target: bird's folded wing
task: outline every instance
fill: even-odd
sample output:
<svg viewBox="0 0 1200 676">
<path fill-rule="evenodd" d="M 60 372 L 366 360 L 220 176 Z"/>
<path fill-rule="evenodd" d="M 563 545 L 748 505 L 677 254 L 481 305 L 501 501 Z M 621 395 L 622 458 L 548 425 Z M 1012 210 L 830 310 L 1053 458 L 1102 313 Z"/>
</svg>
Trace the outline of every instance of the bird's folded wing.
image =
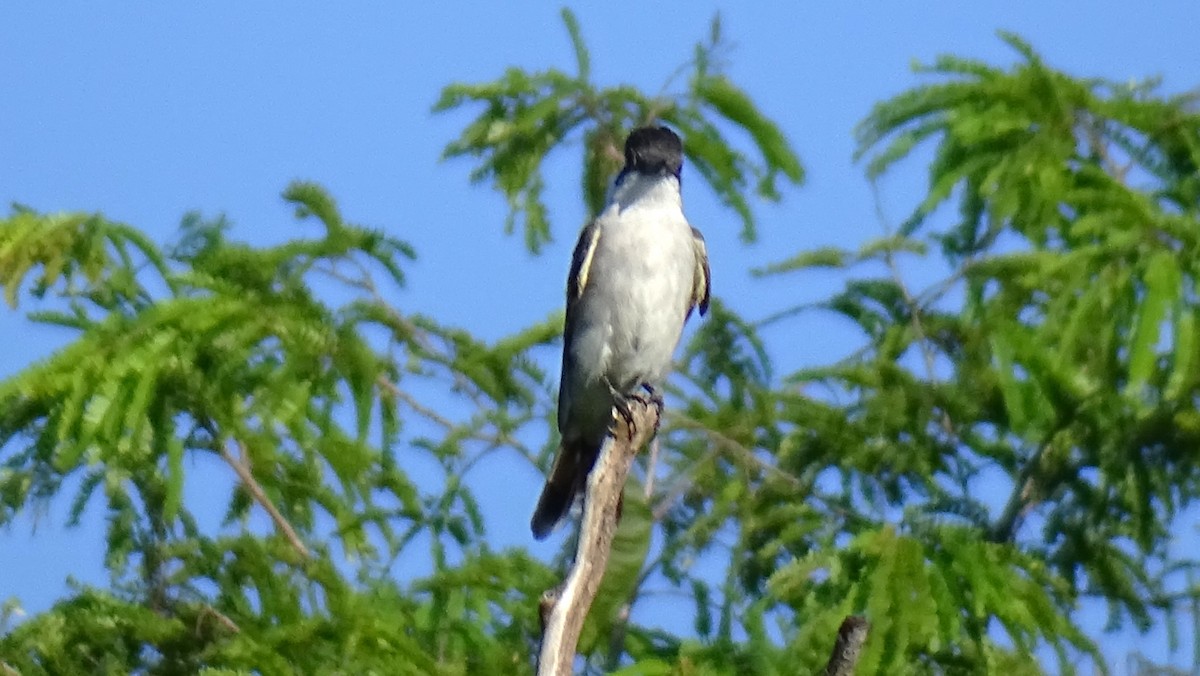
<svg viewBox="0 0 1200 676">
<path fill-rule="evenodd" d="M 692 293 L 689 299 L 688 315 L 692 308 L 698 305 L 701 316 L 706 313 L 709 305 L 711 294 L 711 288 L 710 269 L 705 241 L 700 231 L 693 227 L 692 232 L 695 262 Z"/>
<path fill-rule="evenodd" d="M 569 332 L 574 306 L 585 290 L 591 270 L 591 266 L 599 239 L 601 231 L 596 222 L 592 221 L 582 229 L 573 253 L 571 267 L 568 275 L 566 307 L 567 317 L 566 325 Z"/>
<path fill-rule="evenodd" d="M 573 253 L 571 265 L 567 281 L 563 361 L 559 395 L 558 418 L 560 432 L 564 429 L 568 421 L 570 389 L 568 379 L 573 369 L 573 353 L 571 348 L 578 319 L 576 315 L 579 301 L 587 285 L 595 252 L 599 241 L 601 230 L 593 220 L 585 226 L 581 232 Z"/>
</svg>

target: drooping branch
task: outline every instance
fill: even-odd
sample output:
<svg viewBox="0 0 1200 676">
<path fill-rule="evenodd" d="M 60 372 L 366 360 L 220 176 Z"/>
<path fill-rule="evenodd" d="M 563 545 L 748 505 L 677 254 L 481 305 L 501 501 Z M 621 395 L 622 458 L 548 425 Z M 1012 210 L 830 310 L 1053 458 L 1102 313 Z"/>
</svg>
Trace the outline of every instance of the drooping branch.
<svg viewBox="0 0 1200 676">
<path fill-rule="evenodd" d="M 572 673 L 576 646 L 586 617 L 598 590 L 605 571 L 617 525 L 618 508 L 626 479 L 636 454 L 654 436 L 660 415 L 656 407 L 633 400 L 630 404 L 633 422 L 632 429 L 622 419 L 615 422 L 612 435 L 606 441 L 588 478 L 576 555 L 572 567 L 563 583 L 543 594 L 540 605 L 543 628 L 542 644 L 538 664 L 538 676 L 566 676 Z"/>
<path fill-rule="evenodd" d="M 840 625 L 831 655 L 823 672 L 824 676 L 852 676 L 870 627 L 870 622 L 863 616 L 847 616 Z"/>
<path fill-rule="evenodd" d="M 264 508 L 279 532 L 283 535 L 302 558 L 308 558 L 309 552 L 299 537 L 295 530 L 274 504 L 254 477 L 249 466 L 249 457 L 243 442 L 237 441 L 240 457 L 234 457 L 223 444 L 220 449 L 221 456 L 234 471 L 243 485 L 250 494 L 252 498 Z"/>
</svg>

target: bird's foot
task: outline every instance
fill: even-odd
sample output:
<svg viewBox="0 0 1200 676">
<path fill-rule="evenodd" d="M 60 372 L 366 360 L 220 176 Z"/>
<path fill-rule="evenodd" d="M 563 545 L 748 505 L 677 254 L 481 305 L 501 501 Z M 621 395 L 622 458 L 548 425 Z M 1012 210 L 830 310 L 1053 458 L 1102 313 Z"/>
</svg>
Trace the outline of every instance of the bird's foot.
<svg viewBox="0 0 1200 676">
<path fill-rule="evenodd" d="M 616 388 L 606 379 L 606 383 L 609 389 L 615 412 L 626 424 L 628 431 L 628 437 L 630 441 L 635 437 L 637 427 L 629 401 L 637 396 L 627 395 Z"/>
<path fill-rule="evenodd" d="M 655 426 L 655 432 L 656 434 L 660 425 L 664 406 L 664 400 L 661 394 L 653 386 L 648 383 L 643 382 L 640 387 L 647 393 L 643 395 L 639 393 L 630 396 L 646 406 L 652 406 L 656 409 Z"/>
<path fill-rule="evenodd" d="M 663 398 L 652 385 L 642 382 L 641 387 L 646 393 L 637 392 L 630 394 L 626 394 L 613 387 L 611 383 L 607 383 L 612 397 L 613 405 L 617 415 L 626 423 L 628 430 L 628 437 L 631 442 L 637 433 L 637 426 L 630 402 L 635 401 L 647 407 L 654 406 L 657 414 L 655 418 L 655 433 L 657 433 L 661 418 L 664 405 Z"/>
</svg>

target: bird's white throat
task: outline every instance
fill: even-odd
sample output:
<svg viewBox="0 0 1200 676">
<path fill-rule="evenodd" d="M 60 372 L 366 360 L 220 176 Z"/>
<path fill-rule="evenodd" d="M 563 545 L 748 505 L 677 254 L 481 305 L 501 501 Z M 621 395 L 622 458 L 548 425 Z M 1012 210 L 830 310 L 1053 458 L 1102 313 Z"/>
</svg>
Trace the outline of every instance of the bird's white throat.
<svg viewBox="0 0 1200 676">
<path fill-rule="evenodd" d="M 610 208 L 614 205 L 620 213 L 632 208 L 663 208 L 667 207 L 682 208 L 680 181 L 674 176 L 661 176 L 647 175 L 634 172 L 627 175 L 612 190 L 609 201 Z"/>
</svg>

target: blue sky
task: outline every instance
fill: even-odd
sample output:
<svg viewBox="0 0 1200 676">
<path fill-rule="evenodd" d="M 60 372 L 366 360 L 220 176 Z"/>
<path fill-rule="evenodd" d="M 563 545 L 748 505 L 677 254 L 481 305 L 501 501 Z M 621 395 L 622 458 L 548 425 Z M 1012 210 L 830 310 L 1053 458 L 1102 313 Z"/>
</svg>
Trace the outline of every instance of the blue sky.
<svg viewBox="0 0 1200 676">
<path fill-rule="evenodd" d="M 222 3 L 67 3 L 0 3 L 0 201 L 16 201 L 43 211 L 87 210 L 138 226 L 166 242 L 187 210 L 227 214 L 240 237 L 265 243 L 297 231 L 278 194 L 294 178 L 314 179 L 331 190 L 348 218 L 409 240 L 420 254 L 396 303 L 493 339 L 540 319 L 561 304 L 563 280 L 575 232 L 586 216 L 577 192 L 579 165 L 574 151 L 551 159 L 546 178 L 556 241 L 538 258 L 525 253 L 519 238 L 503 236 L 504 199 L 467 181 L 468 162 L 438 162 L 441 149 L 470 118 L 470 113 L 430 114 L 439 91 L 447 82 L 491 80 L 507 66 L 572 68 L 572 54 L 555 5 L 530 3 Z M 808 247 L 831 244 L 851 247 L 880 233 L 868 185 L 852 159 L 854 126 L 876 101 L 918 83 L 910 64 L 949 52 L 1007 64 L 1014 56 L 995 36 L 996 29 L 1011 29 L 1029 40 L 1051 64 L 1072 73 L 1122 80 L 1161 75 L 1169 92 L 1200 85 L 1200 4 L 1180 1 L 1151 3 L 1100 2 L 752 3 L 594 3 L 575 7 L 592 53 L 594 79 L 601 84 L 628 83 L 655 92 L 705 33 L 718 8 L 732 49 L 729 73 L 783 127 L 808 169 L 809 181 L 778 205 L 757 205 L 760 239 L 750 246 L 738 241 L 739 222 L 703 190 L 697 175 L 684 173 L 688 214 L 709 240 L 716 294 L 752 319 L 824 294 L 829 288 L 819 276 L 753 280 L 745 271 Z M 16 593 L 30 610 L 43 609 L 61 592 L 66 575 L 99 582 L 100 524 L 69 531 L 61 528 L 63 505 L 52 505 L 32 536 L 29 521 L 0 534 L 0 600 Z M 781 372 L 841 354 L 845 326 L 792 323 L 768 333 Z M 0 316 L 0 375 L 9 374 L 51 349 L 61 337 L 29 326 L 8 311 Z M 538 478 L 523 467 L 529 501 L 495 502 L 497 539 L 526 544 L 525 526 Z M 924 176 L 915 164 L 885 184 L 885 208 L 894 219 L 916 200 Z M 1163 636 L 1139 638 L 1123 634 L 1107 648 L 1116 665 L 1130 648 L 1166 658 Z"/>
</svg>

